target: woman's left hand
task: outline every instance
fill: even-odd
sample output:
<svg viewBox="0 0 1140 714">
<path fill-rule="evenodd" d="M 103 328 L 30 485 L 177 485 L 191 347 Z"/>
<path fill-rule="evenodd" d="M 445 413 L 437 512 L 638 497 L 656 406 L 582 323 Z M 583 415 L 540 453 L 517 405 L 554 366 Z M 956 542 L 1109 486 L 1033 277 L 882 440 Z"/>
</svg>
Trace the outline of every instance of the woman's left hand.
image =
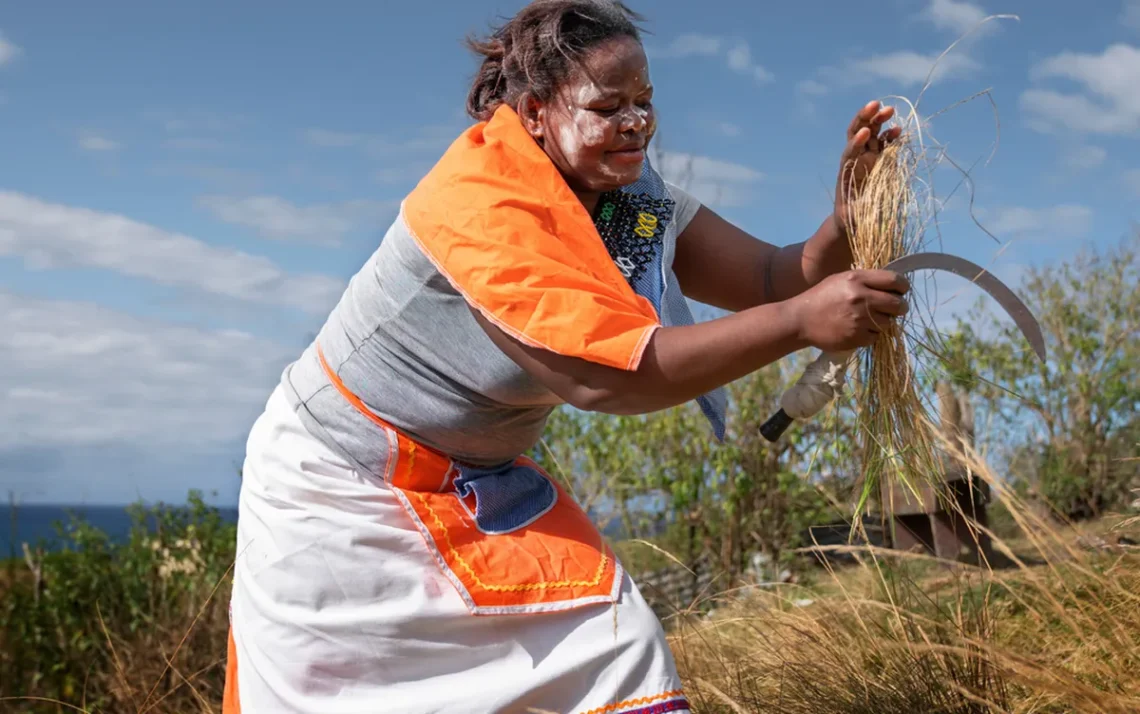
<svg viewBox="0 0 1140 714">
<path fill-rule="evenodd" d="M 847 129 L 847 143 L 841 159 L 841 164 L 835 193 L 834 216 L 840 235 L 845 236 L 850 222 L 851 204 L 856 199 L 867 176 L 879 158 L 884 148 L 901 135 L 901 127 L 893 127 L 884 132 L 881 126 L 894 115 L 894 107 L 883 107 L 879 101 L 871 101 L 857 113 Z"/>
</svg>

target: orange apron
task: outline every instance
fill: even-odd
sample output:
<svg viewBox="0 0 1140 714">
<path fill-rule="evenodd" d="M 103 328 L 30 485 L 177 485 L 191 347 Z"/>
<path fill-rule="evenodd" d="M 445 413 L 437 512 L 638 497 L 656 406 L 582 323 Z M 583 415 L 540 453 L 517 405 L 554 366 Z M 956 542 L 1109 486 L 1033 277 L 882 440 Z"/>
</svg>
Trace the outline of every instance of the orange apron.
<svg viewBox="0 0 1140 714">
<path fill-rule="evenodd" d="M 327 363 L 318 346 L 318 356 L 331 383 L 351 405 L 391 436 L 396 452 L 387 479 L 426 542 L 442 572 L 456 588 L 474 615 L 543 612 L 616 601 L 622 571 L 603 535 L 565 489 L 528 458 L 520 456 L 515 463 L 546 480 L 553 492 L 553 502 L 540 514 L 508 532 L 489 533 L 477 522 L 478 506 L 474 493 L 463 498 L 454 486 L 462 466 L 440 452 L 419 444 L 382 420 L 351 393 Z"/>
</svg>

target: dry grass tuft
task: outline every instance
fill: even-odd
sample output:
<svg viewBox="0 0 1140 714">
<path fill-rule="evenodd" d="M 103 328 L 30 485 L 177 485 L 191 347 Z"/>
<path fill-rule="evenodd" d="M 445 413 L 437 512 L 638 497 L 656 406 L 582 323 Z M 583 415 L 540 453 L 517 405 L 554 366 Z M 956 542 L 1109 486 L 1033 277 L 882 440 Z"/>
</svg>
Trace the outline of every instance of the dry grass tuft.
<svg viewBox="0 0 1140 714">
<path fill-rule="evenodd" d="M 919 498 L 921 484 L 937 481 L 939 473 L 931 436 L 925 426 L 928 420 L 925 405 L 919 395 L 915 366 L 908 343 L 905 318 L 901 321 L 886 323 L 875 344 L 861 352 L 856 400 L 858 406 L 864 485 L 857 510 L 862 510 L 883 483 L 898 483 Z M 921 151 L 909 127 L 897 141 L 888 146 L 867 176 L 849 217 L 848 232 L 855 268 L 876 269 L 922 248 L 924 233 L 915 183 L 919 175 Z M 915 123 L 914 111 L 908 124 Z"/>
<path fill-rule="evenodd" d="M 934 560 L 930 557 L 864 547 L 843 548 L 859 554 L 862 564 L 854 571 L 830 571 L 829 581 L 814 587 L 787 586 L 782 591 L 733 595 L 713 618 L 682 620 L 673 633 L 673 647 L 697 710 L 705 714 L 760 712 L 775 714 L 1040 714 L 1050 713 L 1117 714 L 1140 711 L 1140 552 L 1080 548 L 1077 530 L 1048 522 L 998 480 L 967 446 L 956 453 L 1012 513 L 1021 534 L 1012 541 L 993 539 L 994 547 L 1013 567 L 1006 571 Z"/>
</svg>

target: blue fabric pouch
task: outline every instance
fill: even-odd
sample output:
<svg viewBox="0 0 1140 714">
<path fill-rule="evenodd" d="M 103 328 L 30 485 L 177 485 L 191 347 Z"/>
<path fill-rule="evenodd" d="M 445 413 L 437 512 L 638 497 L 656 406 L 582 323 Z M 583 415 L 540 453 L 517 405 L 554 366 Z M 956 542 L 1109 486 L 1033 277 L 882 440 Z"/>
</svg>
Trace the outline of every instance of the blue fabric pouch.
<svg viewBox="0 0 1140 714">
<path fill-rule="evenodd" d="M 507 534 L 532 523 L 550 510 L 556 502 L 557 492 L 548 477 L 529 465 L 517 461 L 494 467 L 480 467 L 457 465 L 459 473 L 453 482 L 455 491 L 480 530 L 487 534 L 496 535 Z M 471 510 L 468 501 L 473 498 L 476 506 Z"/>
</svg>

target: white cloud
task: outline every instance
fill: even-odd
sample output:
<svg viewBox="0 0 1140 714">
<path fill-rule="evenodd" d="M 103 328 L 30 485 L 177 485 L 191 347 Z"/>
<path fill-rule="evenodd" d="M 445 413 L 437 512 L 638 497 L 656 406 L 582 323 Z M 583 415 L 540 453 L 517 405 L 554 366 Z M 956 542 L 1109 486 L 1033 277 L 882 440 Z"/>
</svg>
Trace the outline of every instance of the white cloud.
<svg viewBox="0 0 1140 714">
<path fill-rule="evenodd" d="M 316 128 L 311 128 L 304 132 L 305 139 L 313 145 L 326 148 L 345 148 L 355 146 L 379 138 L 364 134 L 335 131 Z"/>
<path fill-rule="evenodd" d="M 306 163 L 293 161 L 288 164 L 285 170 L 285 174 L 292 182 L 303 185 L 308 188 L 315 188 L 321 191 L 334 193 L 346 191 L 349 187 L 343 176 L 335 174 L 329 174 L 313 168 Z M 228 192 L 231 193 L 257 193 L 248 191 Z"/>
<path fill-rule="evenodd" d="M 732 138 L 740 136 L 743 132 L 742 128 L 738 125 L 734 123 L 725 121 L 715 122 L 714 129 L 723 136 Z"/>
<path fill-rule="evenodd" d="M 5 38 L 0 32 L 0 66 L 4 66 L 22 54 L 23 50 L 21 48 Z"/>
<path fill-rule="evenodd" d="M 1123 179 L 1125 185 L 1132 193 L 1135 197 L 1140 198 L 1140 169 L 1132 169 L 1124 172 Z"/>
<path fill-rule="evenodd" d="M 1066 147 L 1062 153 L 1061 159 L 1064 166 L 1073 170 L 1087 170 L 1095 168 L 1103 164 L 1107 157 L 1107 151 L 1102 147 L 1091 145 L 1071 145 Z"/>
<path fill-rule="evenodd" d="M 98 134 L 89 132 L 83 132 L 78 139 L 78 144 L 80 148 L 86 151 L 97 152 L 112 152 L 117 150 L 122 147 L 120 143 Z"/>
<path fill-rule="evenodd" d="M 796 91 L 802 101 L 827 94 L 833 89 L 886 80 L 905 90 L 920 87 L 927 81 L 934 83 L 946 80 L 966 78 L 978 72 L 982 67 L 981 62 L 959 48 L 945 56 L 941 56 L 942 51 L 927 53 L 903 50 L 850 59 L 840 65 L 819 68 L 817 78 L 802 80 L 796 85 Z"/>
<path fill-rule="evenodd" d="M 987 13 L 979 6 L 973 3 L 957 0 L 933 0 L 924 13 L 924 17 L 937 28 L 960 36 L 972 30 L 987 17 Z M 986 26 L 992 26 L 991 22 Z"/>
<path fill-rule="evenodd" d="M 665 48 L 658 48 L 651 46 L 646 48 L 647 53 L 651 58 L 670 59 L 682 59 L 696 56 L 711 57 L 720 54 L 724 45 L 724 41 L 722 37 L 690 33 L 677 36 Z"/>
<path fill-rule="evenodd" d="M 394 153 L 427 151 L 432 152 L 441 152 L 457 137 L 457 131 L 452 127 L 439 125 L 423 127 L 413 137 L 397 140 L 382 135 L 362 132 L 349 132 L 319 128 L 310 128 L 301 133 L 306 142 L 316 147 L 332 149 L 358 149 L 372 156 L 389 156 Z"/>
<path fill-rule="evenodd" d="M 337 244 L 347 234 L 365 224 L 378 222 L 385 214 L 396 210 L 396 203 L 367 200 L 359 200 L 298 206 L 278 196 L 264 195 L 241 197 L 214 195 L 201 197 L 198 202 L 224 222 L 251 228 L 266 238 L 277 240 L 300 240 L 332 245 Z"/>
<path fill-rule="evenodd" d="M 685 59 L 695 57 L 723 57 L 726 65 L 732 71 L 749 77 L 759 83 L 768 83 L 775 79 L 774 75 L 765 67 L 753 61 L 751 49 L 747 42 L 740 40 L 731 41 L 724 37 L 691 33 L 676 36 L 666 47 L 646 47 L 647 55 L 653 59 Z"/>
<path fill-rule="evenodd" d="M 691 193 L 707 205 L 717 207 L 727 207 L 745 205 L 753 195 L 756 185 L 764 179 L 764 174 L 744 165 L 698 155 L 663 150 L 655 157 L 654 164 L 663 177 Z"/>
<path fill-rule="evenodd" d="M 1140 92 L 1135 91 L 1140 84 L 1140 48 L 1121 43 L 1109 46 L 1100 54 L 1064 52 L 1041 62 L 1032 69 L 1031 78 L 1037 81 L 1059 79 L 1075 82 L 1082 90 L 1075 93 L 1036 88 L 1027 90 L 1020 96 L 1020 104 L 1031 126 L 1043 132 L 1066 130 L 1083 133 L 1122 135 L 1140 133 Z"/>
<path fill-rule="evenodd" d="M 144 119 L 158 123 L 169 133 L 186 133 L 190 132 L 207 133 L 229 132 L 251 123 L 251 119 L 245 115 L 206 110 L 186 110 L 180 111 L 158 110 L 149 110 L 143 113 Z"/>
<path fill-rule="evenodd" d="M 750 76 L 760 83 L 766 83 L 774 80 L 774 75 L 764 67 L 752 61 L 751 49 L 747 43 L 741 41 L 729 50 L 726 56 L 726 60 L 730 69 L 738 73 Z"/>
<path fill-rule="evenodd" d="M 798 82 L 795 86 L 794 90 L 799 110 L 805 118 L 811 118 L 817 116 L 817 100 L 830 92 L 828 85 L 815 79 L 806 79 Z M 827 74 L 826 69 L 821 74 Z"/>
<path fill-rule="evenodd" d="M 432 163 L 419 161 L 404 161 L 392 166 L 384 166 L 373 173 L 373 179 L 378 183 L 388 185 L 404 185 L 409 188 L 415 185 L 432 167 Z"/>
<path fill-rule="evenodd" d="M 151 170 L 154 175 L 162 177 L 177 177 L 189 179 L 210 186 L 211 190 L 232 193 L 256 193 L 264 183 L 263 177 L 255 171 L 205 164 L 167 164 L 156 165 Z"/>
<path fill-rule="evenodd" d="M 1140 0 L 1124 0 L 1124 4 L 1122 10 L 1120 18 L 1120 23 L 1126 27 L 1135 30 L 1140 31 Z"/>
<path fill-rule="evenodd" d="M 21 256 L 28 267 L 40 269 L 74 266 L 107 270 L 161 284 L 254 303 L 287 306 L 319 314 L 331 308 L 343 290 L 343 280 L 317 274 L 289 275 L 270 259 L 215 246 L 187 236 L 170 232 L 120 215 L 43 201 L 17 192 L 0 192 L 0 255 Z"/>
<path fill-rule="evenodd" d="M 974 54 L 977 40 L 996 30 L 998 26 L 993 20 L 978 27 L 981 22 L 990 17 L 980 5 L 964 0 L 931 0 L 917 17 L 939 30 L 951 34 L 956 42 L 952 50 L 943 57 L 944 47 L 930 53 L 911 50 L 898 50 L 850 60 L 838 67 L 824 67 L 819 72 L 819 81 L 812 79 L 801 82 L 797 89 L 801 96 L 818 96 L 826 93 L 830 88 L 887 79 L 905 89 L 917 88 L 928 80 L 933 83 L 946 80 L 967 78 L 982 69 L 983 64 Z"/>
<path fill-rule="evenodd" d="M 0 413 L 0 451 L 48 446 L 67 447 L 104 443 L 144 443 L 151 447 L 187 449 L 230 441 L 246 432 L 286 363 L 300 352 L 232 330 L 211 331 L 146 321 L 88 303 L 36 299 L 0 291 L 0 397 L 6 406 Z"/>
<path fill-rule="evenodd" d="M 828 93 L 829 89 L 828 86 L 821 82 L 813 79 L 807 79 L 797 83 L 795 89 L 798 94 L 806 96 L 822 96 Z"/>
<path fill-rule="evenodd" d="M 982 64 L 968 55 L 952 53 L 938 60 L 939 53 L 924 54 L 912 51 L 903 50 L 852 61 L 847 66 L 845 75 L 850 81 L 865 82 L 874 79 L 885 79 L 896 83 L 905 88 L 920 86 L 930 77 L 931 82 L 968 76 L 980 69 Z"/>
<path fill-rule="evenodd" d="M 208 151 L 219 150 L 225 147 L 224 143 L 216 139 L 200 137 L 173 137 L 162 142 L 163 147 L 170 149 L 182 151 Z"/>
<path fill-rule="evenodd" d="M 1092 212 L 1087 206 L 1073 204 L 1062 204 L 1045 208 L 1032 208 L 1021 206 L 1006 206 L 978 212 L 978 217 L 983 226 L 996 235 L 1031 240 L 1058 238 L 1075 238 L 1084 236 L 1091 230 Z"/>
</svg>

